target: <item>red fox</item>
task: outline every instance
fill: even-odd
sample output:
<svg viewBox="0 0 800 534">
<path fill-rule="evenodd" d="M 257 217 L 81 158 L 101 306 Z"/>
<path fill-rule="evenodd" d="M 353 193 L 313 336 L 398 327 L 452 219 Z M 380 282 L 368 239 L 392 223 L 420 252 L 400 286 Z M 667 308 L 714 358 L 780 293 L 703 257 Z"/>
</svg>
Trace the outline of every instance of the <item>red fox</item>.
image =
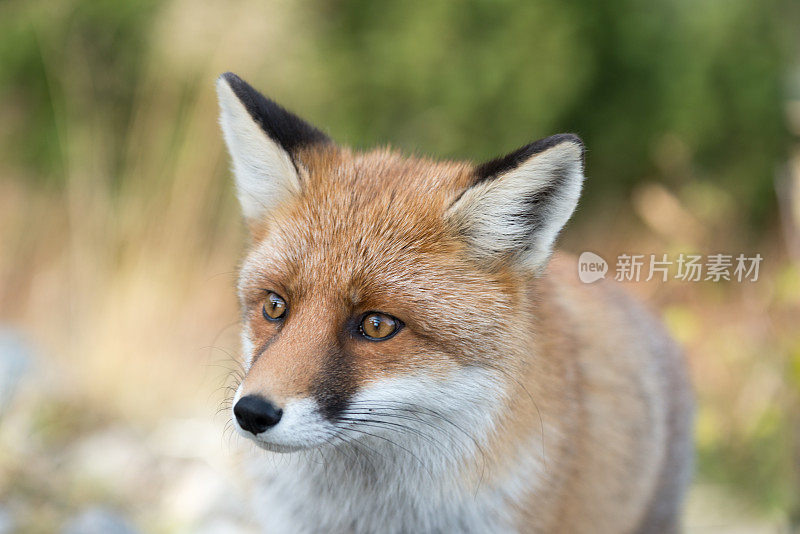
<svg viewBox="0 0 800 534">
<path fill-rule="evenodd" d="M 611 283 L 580 284 L 574 259 L 552 253 L 555 239 L 577 205 L 584 178 L 584 144 L 575 134 L 555 135 L 527 145 L 503 157 L 481 164 L 406 157 L 386 148 L 361 152 L 336 145 L 327 135 L 265 97 L 231 72 L 217 80 L 221 127 L 231 156 L 237 194 L 253 241 L 241 267 L 238 289 L 242 309 L 244 376 L 233 398 L 232 419 L 237 431 L 264 450 L 245 465 L 255 481 L 255 510 L 266 533 L 489 533 L 493 532 L 668 533 L 679 531 L 682 503 L 692 472 L 692 395 L 683 358 L 659 324 Z"/>
</svg>

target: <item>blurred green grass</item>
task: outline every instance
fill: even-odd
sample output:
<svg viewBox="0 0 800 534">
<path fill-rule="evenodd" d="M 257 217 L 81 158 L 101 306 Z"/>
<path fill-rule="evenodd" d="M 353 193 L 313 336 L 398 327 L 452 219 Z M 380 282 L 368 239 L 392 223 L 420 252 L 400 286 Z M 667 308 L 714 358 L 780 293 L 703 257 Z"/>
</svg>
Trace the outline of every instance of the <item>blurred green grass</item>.
<svg viewBox="0 0 800 534">
<path fill-rule="evenodd" d="M 796 240 L 800 201 L 775 192 L 780 176 L 799 189 L 798 116 L 787 116 L 787 105 L 800 99 L 798 4 L 785 0 L 666 0 L 443 2 L 400 1 L 194 2 L 187 0 L 4 0 L 0 12 L 0 319 L 36 339 L 49 374 L 47 395 L 31 401 L 31 421 L 20 423 L 32 447 L 0 446 L 0 466 L 14 466 L 13 475 L 0 475 L 0 498 L 22 494 L 32 508 L 44 506 L 20 480 L 29 474 L 24 463 L 80 439 L 85 432 L 115 424 L 151 428 L 165 413 L 206 417 L 219 396 L 215 383 L 236 347 L 235 263 L 245 241 L 216 122 L 213 80 L 221 71 L 232 70 L 345 143 L 365 147 L 387 142 L 405 151 L 480 160 L 559 131 L 579 132 L 588 146 L 586 197 L 563 242 L 570 251 L 596 250 L 608 258 L 623 252 L 760 252 L 766 257 L 760 282 L 753 284 L 645 284 L 631 288 L 658 308 L 689 354 L 700 401 L 697 435 L 700 482 L 720 485 L 764 516 L 797 525 L 800 512 L 798 485 L 800 354 L 800 273 L 790 245 Z M 30 528 L 44 530 L 78 502 L 63 497 Z"/>
</svg>

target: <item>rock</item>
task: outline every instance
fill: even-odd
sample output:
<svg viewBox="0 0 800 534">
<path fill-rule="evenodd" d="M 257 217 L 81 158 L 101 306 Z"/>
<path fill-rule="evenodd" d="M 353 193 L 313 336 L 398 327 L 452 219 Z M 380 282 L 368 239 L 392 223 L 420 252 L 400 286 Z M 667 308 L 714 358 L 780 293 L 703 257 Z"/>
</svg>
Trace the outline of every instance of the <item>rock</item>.
<svg viewBox="0 0 800 534">
<path fill-rule="evenodd" d="M 179 523 L 189 525 L 201 523 L 216 517 L 236 515 L 239 511 L 238 506 L 240 502 L 236 497 L 235 490 L 228 485 L 222 474 L 216 471 L 209 465 L 199 461 L 188 464 L 180 472 L 175 473 L 171 482 L 164 490 L 162 498 L 164 515 Z"/>
<path fill-rule="evenodd" d="M 120 425 L 106 427 L 84 437 L 72 446 L 66 457 L 66 466 L 71 474 L 79 480 L 87 480 L 100 485 L 112 496 L 122 499 L 132 498 L 140 492 L 149 487 L 158 479 L 158 460 L 147 447 L 145 440 L 139 433 Z"/>
<path fill-rule="evenodd" d="M 10 329 L 0 327 L 0 416 L 2 416 L 10 406 L 21 379 L 31 366 L 33 352 L 29 345 L 25 343 L 21 335 Z"/>
<path fill-rule="evenodd" d="M 86 510 L 68 522 L 61 531 L 61 534 L 136 534 L 137 532 L 124 518 L 114 511 L 106 508 L 95 507 Z"/>
<path fill-rule="evenodd" d="M 10 534 L 15 531 L 15 522 L 10 511 L 6 508 L 0 505 L 0 534 Z"/>
</svg>

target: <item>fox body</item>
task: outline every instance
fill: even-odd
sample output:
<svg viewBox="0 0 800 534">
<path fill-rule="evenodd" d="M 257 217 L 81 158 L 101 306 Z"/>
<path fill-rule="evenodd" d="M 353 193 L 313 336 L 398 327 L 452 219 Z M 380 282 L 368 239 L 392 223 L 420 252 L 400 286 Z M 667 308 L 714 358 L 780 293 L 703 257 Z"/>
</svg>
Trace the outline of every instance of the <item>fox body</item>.
<svg viewBox="0 0 800 534">
<path fill-rule="evenodd" d="M 359 152 L 340 147 L 314 128 L 269 100 L 230 72 L 218 79 L 222 128 L 232 159 L 238 194 L 253 241 L 239 273 L 245 373 L 232 402 L 236 430 L 262 448 L 244 467 L 252 477 L 254 508 L 266 532 L 308 533 L 369 532 L 673 532 L 679 529 L 681 502 L 691 474 L 691 394 L 682 358 L 659 324 L 611 283 L 580 284 L 572 259 L 552 253 L 554 240 L 575 209 L 583 182 L 583 147 L 576 135 L 558 135 L 530 144 L 504 157 L 479 165 L 404 157 L 387 149 Z"/>
</svg>

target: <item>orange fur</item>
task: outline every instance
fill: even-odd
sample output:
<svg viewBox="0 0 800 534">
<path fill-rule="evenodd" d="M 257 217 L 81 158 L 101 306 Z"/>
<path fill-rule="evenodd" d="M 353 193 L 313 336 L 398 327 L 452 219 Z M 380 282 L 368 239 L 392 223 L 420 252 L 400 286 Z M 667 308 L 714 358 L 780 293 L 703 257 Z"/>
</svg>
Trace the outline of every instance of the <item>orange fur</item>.
<svg viewBox="0 0 800 534">
<path fill-rule="evenodd" d="M 576 206 L 583 178 L 582 142 L 568 133 L 543 139 L 484 165 L 404 157 L 388 149 L 358 152 L 335 146 L 326 136 L 228 73 L 218 81 L 223 131 L 233 158 L 239 197 L 254 240 L 242 266 L 239 283 L 247 373 L 239 387 L 233 410 L 238 431 L 268 450 L 289 454 L 318 447 L 334 456 L 323 469 L 295 454 L 292 467 L 266 476 L 271 527 L 285 532 L 462 531 L 669 533 L 679 530 L 681 501 L 691 473 L 692 396 L 681 355 L 657 322 L 611 283 L 580 284 L 573 259 L 551 252 L 555 237 Z M 405 324 L 394 336 L 378 342 L 360 334 L 358 323 L 369 312 L 388 314 Z M 262 305 L 271 291 L 285 299 L 286 314 L 274 320 L 262 315 Z M 328 468 L 337 472 L 337 488 L 328 485 Z"/>
<path fill-rule="evenodd" d="M 691 402 L 680 356 L 660 329 L 611 284 L 580 285 L 572 260 L 557 256 L 540 278 L 519 271 L 511 261 L 488 267 L 476 262 L 443 218 L 443 213 L 469 182 L 469 165 L 403 158 L 387 149 L 361 154 L 325 146 L 300 153 L 304 187 L 302 196 L 261 222 L 244 270 L 243 301 L 261 349 L 245 381 L 245 392 L 267 391 L 276 400 L 306 395 L 319 375 L 328 371 L 320 354 L 340 333 L 344 319 L 364 311 L 380 310 L 404 319 L 406 327 L 399 335 L 383 343 L 345 342 L 355 355 L 351 379 L 360 385 L 387 376 L 421 371 L 435 375 L 465 364 L 497 369 L 511 378 L 511 392 L 490 446 L 490 479 L 501 481 L 532 436 L 540 435 L 546 468 L 540 490 L 532 491 L 517 512 L 520 529 L 527 532 L 630 532 L 643 522 L 659 488 L 673 447 L 685 447 L 689 430 L 684 422 L 671 426 L 652 419 L 687 411 Z M 258 306 L 266 288 L 277 291 L 289 299 L 292 314 L 281 332 L 262 320 Z M 686 472 L 665 474 L 686 479 Z"/>
</svg>

